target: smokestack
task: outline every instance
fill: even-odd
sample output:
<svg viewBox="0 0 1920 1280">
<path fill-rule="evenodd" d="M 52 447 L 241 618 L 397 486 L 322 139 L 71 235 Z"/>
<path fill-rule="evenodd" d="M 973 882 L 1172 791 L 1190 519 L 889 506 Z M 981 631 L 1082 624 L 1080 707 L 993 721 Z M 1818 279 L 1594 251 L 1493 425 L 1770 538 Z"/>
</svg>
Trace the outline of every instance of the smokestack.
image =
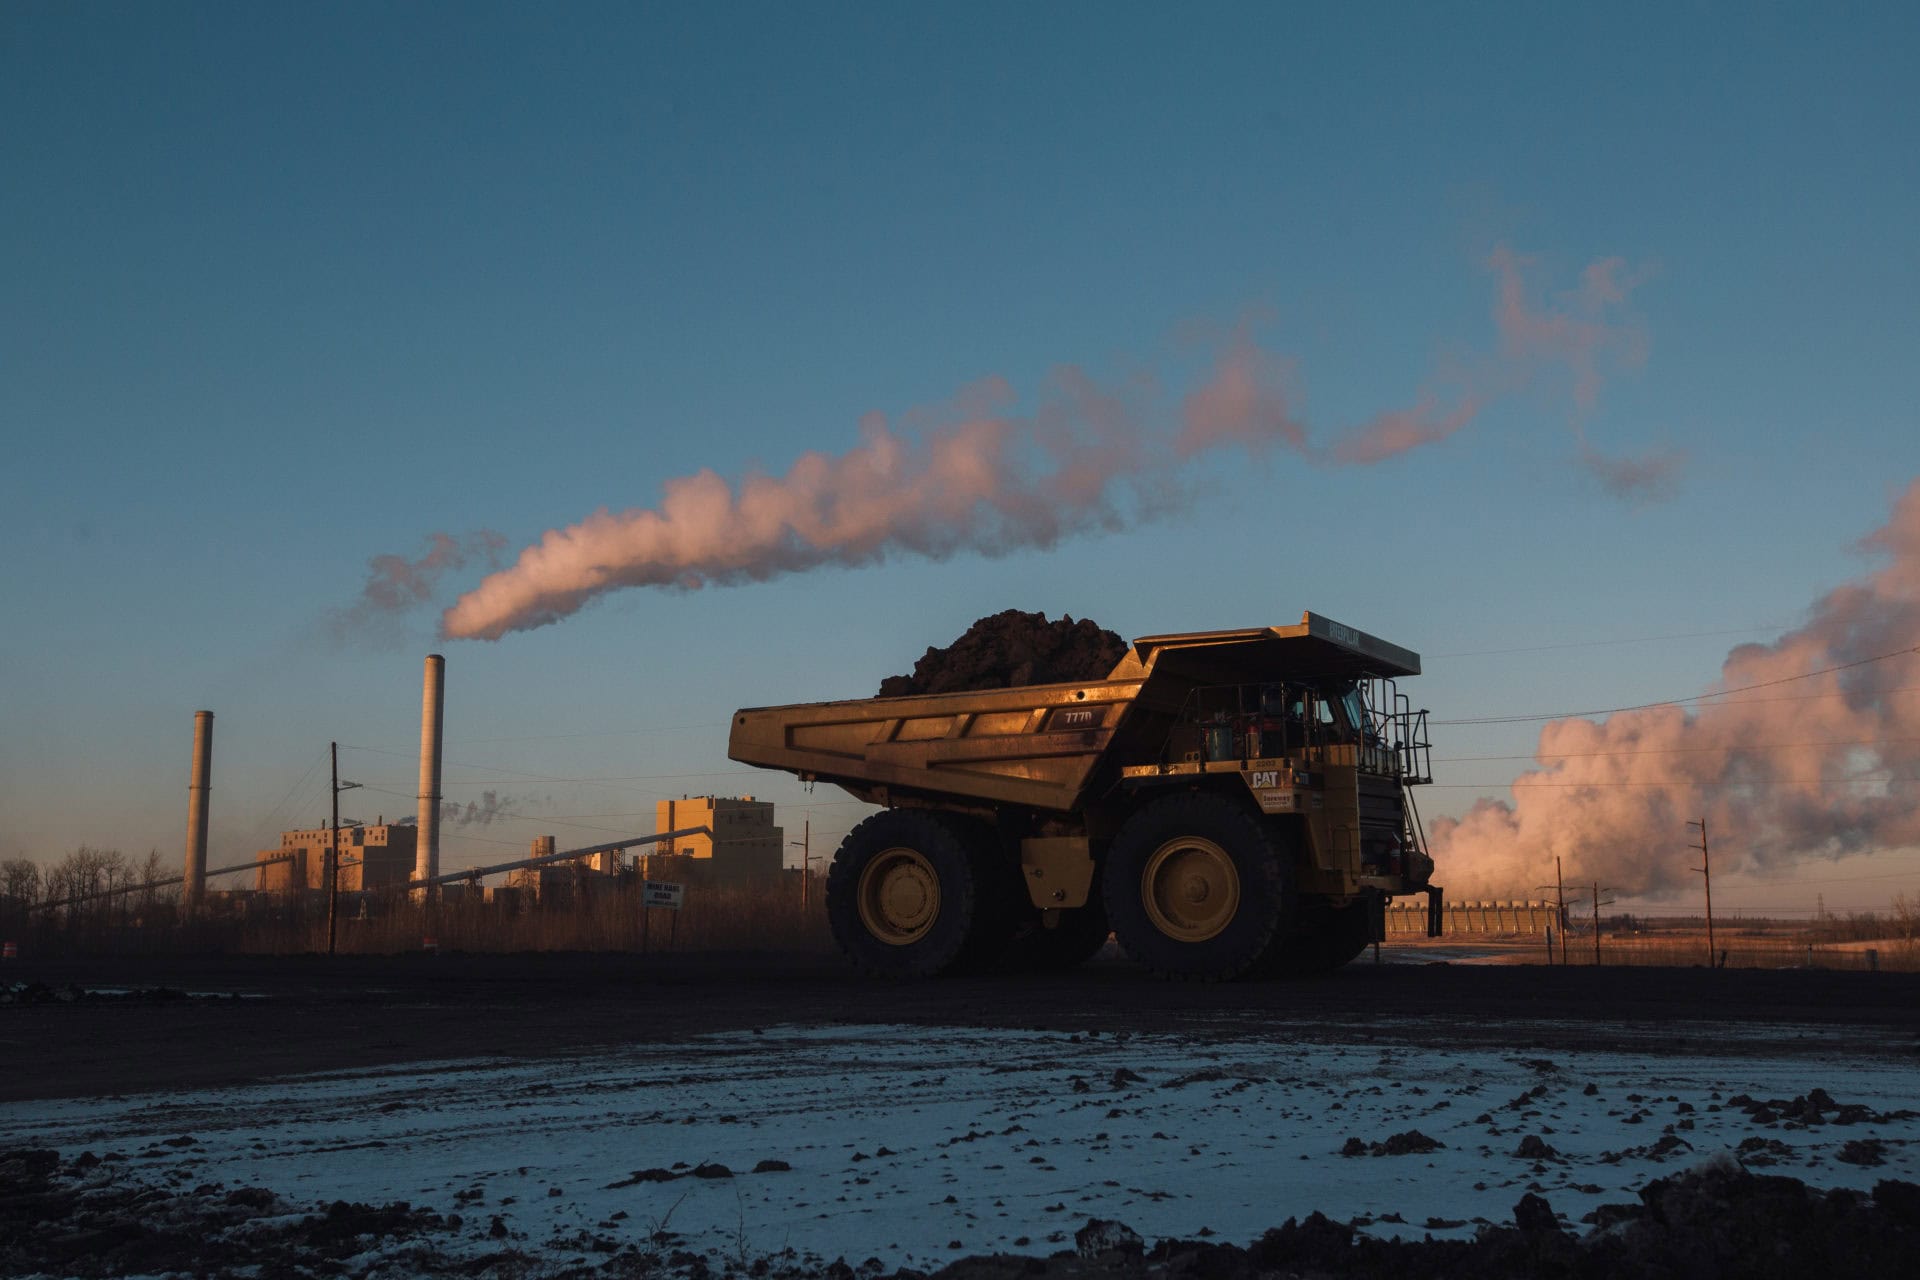
<svg viewBox="0 0 1920 1280">
<path fill-rule="evenodd" d="M 445 659 L 441 655 L 431 654 L 425 658 L 423 690 L 415 881 L 428 881 L 439 875 L 439 842 Z"/>
<path fill-rule="evenodd" d="M 207 709 L 195 712 L 193 757 L 189 796 L 188 824 L 185 849 L 184 888 L 185 905 L 189 911 L 198 908 L 204 896 L 205 882 L 213 713 Z"/>
</svg>

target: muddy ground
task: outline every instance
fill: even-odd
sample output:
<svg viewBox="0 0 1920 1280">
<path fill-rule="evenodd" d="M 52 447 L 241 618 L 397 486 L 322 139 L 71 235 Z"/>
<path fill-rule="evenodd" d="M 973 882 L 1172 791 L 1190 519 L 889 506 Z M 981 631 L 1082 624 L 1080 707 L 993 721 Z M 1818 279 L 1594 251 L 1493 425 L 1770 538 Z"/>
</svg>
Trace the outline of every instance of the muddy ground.
<svg viewBox="0 0 1920 1280">
<path fill-rule="evenodd" d="M 1365 1039 L 1546 1049 L 1644 1041 L 1654 1052 L 1725 1051 L 1730 1034 L 1759 1052 L 1833 1054 L 1920 1052 L 1920 975 L 1819 971 L 1368 964 L 1365 959 L 1319 980 L 1215 985 L 1162 983 L 1124 960 L 1096 962 L 1064 976 L 890 984 L 859 979 L 835 956 L 454 955 L 328 958 L 320 956 L 107 959 L 0 969 L 0 982 L 42 985 L 45 1002 L 0 1005 L 0 1101 L 243 1083 L 282 1074 L 460 1057 L 530 1056 L 782 1024 L 891 1024 L 1070 1031 L 1204 1032 L 1283 1026 L 1304 1039 Z M 57 999 L 52 992 L 132 990 L 140 995 Z"/>
<path fill-rule="evenodd" d="M 1061 978 L 882 985 L 856 979 L 831 957 L 445 956 L 213 958 L 15 965 L 0 974 L 0 1099 L 28 1101 L 238 1084 L 297 1073 L 463 1058 L 557 1058 L 601 1047 L 772 1027 L 871 1024 L 1074 1032 L 1097 1030 L 1231 1037 L 1256 1030 L 1320 1043 L 1628 1052 L 1799 1055 L 1842 1080 L 1851 1061 L 1920 1061 L 1920 976 L 1897 974 L 1356 964 L 1323 981 L 1210 986 L 1157 983 L 1126 961 L 1103 961 Z M 1920 1262 L 1920 1188 L 1891 1177 L 1864 1191 L 1825 1191 L 1729 1160 L 1647 1183 L 1638 1198 L 1577 1223 L 1531 1194 L 1515 1198 L 1511 1220 L 1483 1225 L 1472 1239 L 1381 1240 L 1347 1222 L 1304 1216 L 1240 1244 L 1203 1239 L 1140 1241 L 1122 1224 L 1087 1224 L 1068 1248 L 1048 1243 L 1021 1257 L 965 1257 L 942 1271 L 956 1280 L 1025 1276 L 1803 1275 L 1836 1267 L 1863 1274 L 1907 1274 Z M 222 1274 L 241 1268 L 286 1275 L 634 1275 L 913 1276 L 872 1264 L 854 1240 L 843 1258 L 778 1251 L 726 1262 L 710 1241 L 605 1228 L 558 1252 L 493 1235 L 474 1205 L 299 1201 L 280 1188 L 155 1181 L 138 1151 L 34 1151 L 0 1131 L 0 1275 Z"/>
<path fill-rule="evenodd" d="M 1122 1222 L 1091 1219 L 1074 1234 L 1073 1247 L 1044 1255 L 989 1255 L 962 1259 L 934 1273 L 945 1280 L 1013 1280 L 1017 1277 L 1197 1277 L 1216 1280 L 1279 1276 L 1424 1277 L 1802 1277 L 1815 1274 L 1908 1275 L 1920 1257 L 1920 1186 L 1886 1179 L 1867 1193 L 1813 1189 L 1793 1178 L 1755 1174 L 1729 1161 L 1652 1182 L 1582 1233 L 1562 1229 L 1546 1199 L 1529 1193 L 1516 1202 L 1512 1223 L 1490 1225 L 1466 1241 L 1376 1240 L 1318 1214 L 1282 1223 L 1245 1247 L 1202 1240 L 1162 1240 L 1149 1247 Z M 267 1274 L 281 1276 L 670 1277 L 701 1280 L 723 1273 L 754 1277 L 913 1280 L 927 1273 L 784 1251 L 718 1262 L 688 1250 L 669 1229 L 625 1245 L 602 1236 L 580 1241 L 580 1259 L 557 1266 L 517 1249 L 496 1215 L 480 1246 L 464 1242 L 464 1216 L 407 1204 L 295 1203 L 262 1188 L 211 1185 L 175 1190 L 117 1177 L 89 1152 L 66 1162 L 50 1149 L 0 1150 L 0 1274 L 71 1276 Z"/>
</svg>

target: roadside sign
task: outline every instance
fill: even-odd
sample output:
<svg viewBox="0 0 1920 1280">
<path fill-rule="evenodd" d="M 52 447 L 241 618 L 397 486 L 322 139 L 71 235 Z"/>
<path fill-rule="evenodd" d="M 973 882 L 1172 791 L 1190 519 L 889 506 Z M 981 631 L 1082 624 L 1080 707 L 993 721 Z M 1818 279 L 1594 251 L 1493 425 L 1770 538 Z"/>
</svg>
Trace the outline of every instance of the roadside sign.
<svg viewBox="0 0 1920 1280">
<path fill-rule="evenodd" d="M 643 906 L 647 908 L 659 907 L 678 911 L 682 907 L 685 893 L 684 885 L 665 882 L 645 881 L 643 885 Z"/>
</svg>

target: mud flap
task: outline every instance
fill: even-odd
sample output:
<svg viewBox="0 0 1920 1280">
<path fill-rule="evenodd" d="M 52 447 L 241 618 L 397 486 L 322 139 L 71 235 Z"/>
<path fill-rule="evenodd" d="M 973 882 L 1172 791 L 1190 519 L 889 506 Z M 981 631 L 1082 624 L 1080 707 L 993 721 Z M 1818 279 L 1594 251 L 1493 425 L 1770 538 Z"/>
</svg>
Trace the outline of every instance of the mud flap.
<svg viewBox="0 0 1920 1280">
<path fill-rule="evenodd" d="M 1367 931 L 1367 940 L 1371 943 L 1380 943 L 1386 941 L 1386 909 L 1387 899 L 1384 893 L 1375 892 L 1368 895 L 1366 911 Z"/>
<path fill-rule="evenodd" d="M 1442 936 L 1444 917 L 1444 889 L 1430 886 L 1427 890 L 1428 904 L 1427 937 L 1434 938 Z"/>
</svg>

